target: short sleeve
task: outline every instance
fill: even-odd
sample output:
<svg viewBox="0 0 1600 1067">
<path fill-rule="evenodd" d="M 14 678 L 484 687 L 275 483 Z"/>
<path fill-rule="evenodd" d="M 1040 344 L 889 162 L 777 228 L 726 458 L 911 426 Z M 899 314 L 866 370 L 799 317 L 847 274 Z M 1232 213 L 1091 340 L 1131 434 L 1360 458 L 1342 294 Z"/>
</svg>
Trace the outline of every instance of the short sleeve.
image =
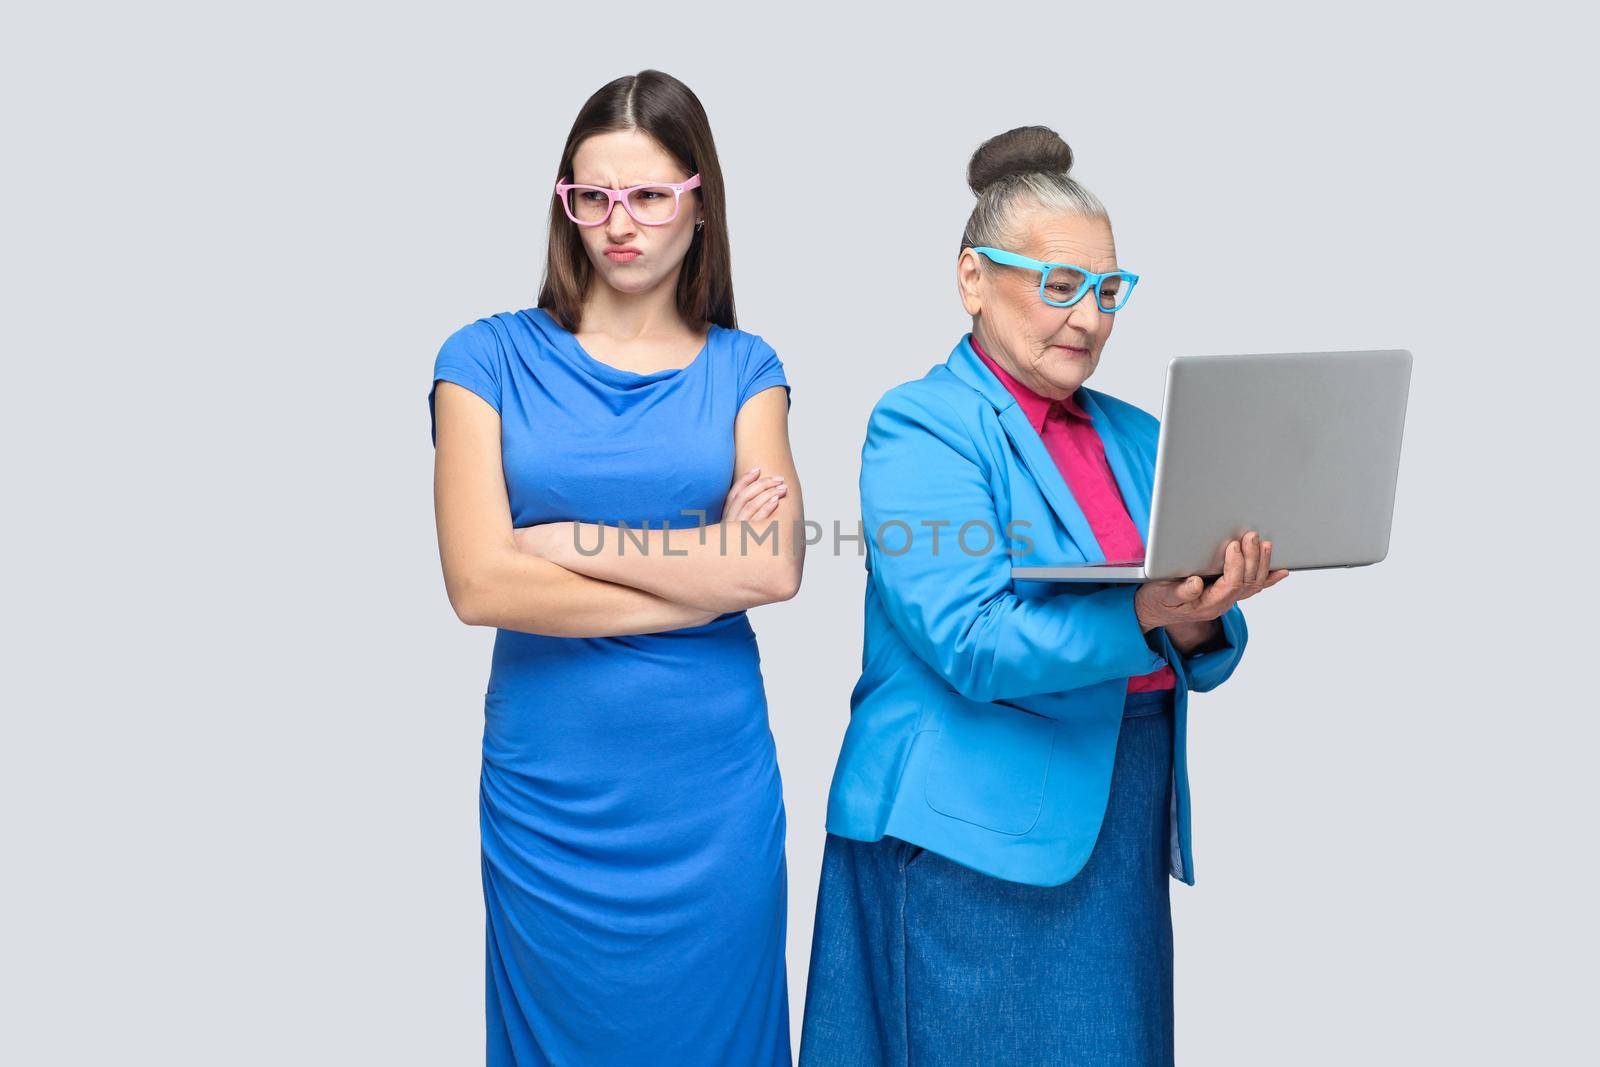
<svg viewBox="0 0 1600 1067">
<path fill-rule="evenodd" d="M 485 320 L 478 320 L 457 330 L 446 339 L 436 357 L 428 399 L 431 434 L 435 445 L 437 438 L 435 396 L 438 380 L 449 381 L 468 389 L 488 402 L 498 413 L 501 409 L 501 372 L 500 347 L 492 326 Z"/>
<path fill-rule="evenodd" d="M 753 337 L 753 343 L 746 350 L 743 364 L 740 369 L 738 407 L 742 408 L 746 401 L 757 393 L 772 386 L 783 386 L 792 406 L 792 397 L 788 397 L 789 387 L 783 366 L 774 349 L 761 337 Z"/>
</svg>

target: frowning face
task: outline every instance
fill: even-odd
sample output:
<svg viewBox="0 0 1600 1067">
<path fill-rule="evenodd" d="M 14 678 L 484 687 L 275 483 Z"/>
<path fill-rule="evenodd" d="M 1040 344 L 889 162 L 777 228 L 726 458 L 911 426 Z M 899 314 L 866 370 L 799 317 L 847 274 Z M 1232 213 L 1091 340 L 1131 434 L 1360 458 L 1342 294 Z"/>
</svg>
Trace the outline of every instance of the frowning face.
<svg viewBox="0 0 1600 1067">
<path fill-rule="evenodd" d="M 693 240 L 696 222 L 701 216 L 701 199 L 697 190 L 684 193 L 675 219 L 660 225 L 639 224 L 619 202 L 612 205 L 610 215 L 603 224 L 578 227 L 585 250 L 597 276 L 622 293 L 641 293 L 676 284 L 678 272 Z M 657 182 L 681 183 L 691 176 L 653 137 L 637 129 L 597 134 L 583 141 L 573 155 L 571 182 L 620 189 Z"/>
</svg>

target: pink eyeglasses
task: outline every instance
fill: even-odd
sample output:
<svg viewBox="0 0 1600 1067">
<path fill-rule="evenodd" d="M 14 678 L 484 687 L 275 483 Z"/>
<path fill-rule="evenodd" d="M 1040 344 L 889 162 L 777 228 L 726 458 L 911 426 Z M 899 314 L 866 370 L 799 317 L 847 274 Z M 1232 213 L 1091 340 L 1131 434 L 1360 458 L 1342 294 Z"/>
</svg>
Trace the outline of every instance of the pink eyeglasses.
<svg viewBox="0 0 1600 1067">
<path fill-rule="evenodd" d="M 659 226 L 672 221 L 678 213 L 683 193 L 700 187 L 700 175 L 697 173 L 681 183 L 650 183 L 618 190 L 594 185 L 557 182 L 555 192 L 569 218 L 580 226 L 602 225 L 610 217 L 615 204 L 620 201 L 631 218 L 642 225 Z"/>
</svg>

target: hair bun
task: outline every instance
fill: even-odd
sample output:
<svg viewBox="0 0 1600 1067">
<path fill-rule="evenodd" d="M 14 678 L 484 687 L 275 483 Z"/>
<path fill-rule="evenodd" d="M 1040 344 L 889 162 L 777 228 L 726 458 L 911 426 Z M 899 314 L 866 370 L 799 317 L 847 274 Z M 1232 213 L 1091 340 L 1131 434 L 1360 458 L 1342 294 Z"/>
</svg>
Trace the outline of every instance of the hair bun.
<svg viewBox="0 0 1600 1067">
<path fill-rule="evenodd" d="M 968 166 L 967 181 L 974 193 L 981 196 L 986 189 L 998 182 L 1011 177 L 1033 173 L 1067 174 L 1073 162 L 1073 154 L 1069 146 L 1055 131 L 1043 126 L 1026 126 L 1012 129 L 985 140 L 973 154 Z"/>
</svg>

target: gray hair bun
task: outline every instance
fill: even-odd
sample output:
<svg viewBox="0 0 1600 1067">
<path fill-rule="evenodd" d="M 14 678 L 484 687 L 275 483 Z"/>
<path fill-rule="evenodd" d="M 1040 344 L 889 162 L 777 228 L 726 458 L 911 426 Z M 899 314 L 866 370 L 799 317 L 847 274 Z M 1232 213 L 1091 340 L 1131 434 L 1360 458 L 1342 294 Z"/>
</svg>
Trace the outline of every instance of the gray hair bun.
<svg viewBox="0 0 1600 1067">
<path fill-rule="evenodd" d="M 1064 176 L 1069 172 L 1073 162 L 1073 154 L 1069 146 L 1055 131 L 1043 126 L 1023 126 L 1001 133 L 983 142 L 974 153 L 969 163 L 967 177 L 968 183 L 975 195 L 981 196 L 986 189 L 1008 178 L 1041 173 Z"/>
</svg>

